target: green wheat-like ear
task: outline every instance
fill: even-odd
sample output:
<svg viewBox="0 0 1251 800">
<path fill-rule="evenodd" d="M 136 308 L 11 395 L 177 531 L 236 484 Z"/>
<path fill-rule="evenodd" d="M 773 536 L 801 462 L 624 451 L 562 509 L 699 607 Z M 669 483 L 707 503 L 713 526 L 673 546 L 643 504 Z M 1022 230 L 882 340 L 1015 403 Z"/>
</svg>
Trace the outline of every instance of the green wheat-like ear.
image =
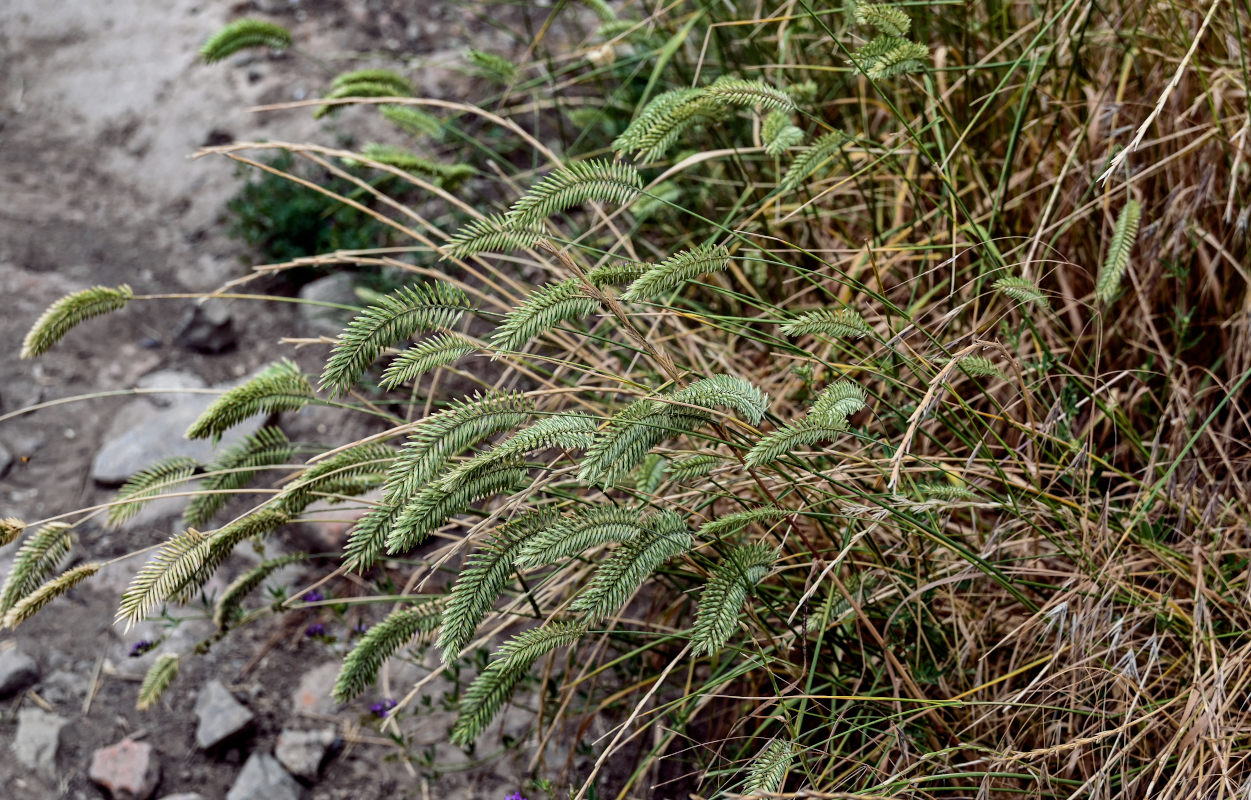
<svg viewBox="0 0 1251 800">
<path fill-rule="evenodd" d="M 550 622 L 542 626 L 525 631 L 502 645 L 497 655 L 467 689 L 459 706 L 459 716 L 452 729 L 450 740 L 458 746 L 468 747 L 486 727 L 507 701 L 537 659 L 559 647 L 570 645 L 586 633 L 585 626 L 571 622 Z"/>
<path fill-rule="evenodd" d="M 404 505 L 386 536 L 385 545 L 388 554 L 395 555 L 411 550 L 426 540 L 430 534 L 449 521 L 453 516 L 466 510 L 474 503 L 501 493 L 511 493 L 528 486 L 531 482 L 526 468 L 519 459 L 489 465 L 451 489 L 445 489 L 436 483 L 427 486 L 415 495 Z"/>
<path fill-rule="evenodd" d="M 617 262 L 597 267 L 586 273 L 587 280 L 597 287 L 602 288 L 609 286 L 616 286 L 631 283 L 644 275 L 653 265 L 641 262 Z"/>
<path fill-rule="evenodd" d="M 801 144 L 804 138 L 804 132 L 792 123 L 790 115 L 786 111 L 776 110 L 769 113 L 762 123 L 761 136 L 768 154 L 776 157 L 788 149 Z"/>
<path fill-rule="evenodd" d="M 726 459 L 719 456 L 708 454 L 698 454 L 680 458 L 670 459 L 669 474 L 676 481 L 685 481 L 706 476 L 718 465 Z"/>
<path fill-rule="evenodd" d="M 927 500 L 938 500 L 948 502 L 968 502 L 977 500 L 978 496 L 975 492 L 965 486 L 961 486 L 949 484 L 939 484 L 923 483 L 916 486 L 918 493 Z"/>
<path fill-rule="evenodd" d="M 677 434 L 691 431 L 709 421 L 710 417 L 706 413 L 661 403 L 653 398 L 641 398 L 618 413 L 608 422 L 584 456 L 578 478 L 584 482 L 609 484 L 632 471 L 646 456 L 652 447 Z"/>
<path fill-rule="evenodd" d="M 624 300 L 635 301 L 652 300 L 665 291 L 671 290 L 703 274 L 723 271 L 729 267 L 730 254 L 727 248 L 721 245 L 704 245 L 688 250 L 680 251 L 654 266 L 631 284 L 622 296 Z"/>
<path fill-rule="evenodd" d="M 663 482 L 668 469 L 668 459 L 658 453 L 652 453 L 647 455 L 634 471 L 631 476 L 633 480 L 633 488 L 636 492 L 646 495 L 654 494 Z"/>
<path fill-rule="evenodd" d="M 13 605 L 4 615 L 0 627 L 13 629 L 34 615 L 54 599 L 61 596 L 80 583 L 98 572 L 102 568 L 102 563 L 92 562 L 77 566 L 44 583 Z"/>
<path fill-rule="evenodd" d="M 930 56 L 929 49 L 924 45 L 899 36 L 884 34 L 875 38 L 855 52 L 853 56 L 862 73 L 873 80 L 880 80 L 923 69 Z"/>
<path fill-rule="evenodd" d="M 795 109 L 795 103 L 791 96 L 786 92 L 759 81 L 745 80 L 727 76 L 722 76 L 704 89 L 704 96 L 715 102 L 727 105 L 758 107 L 768 110 L 789 111 Z"/>
<path fill-rule="evenodd" d="M 720 649 L 727 642 L 737 626 L 739 613 L 749 593 L 766 574 L 776 560 L 777 552 L 767 544 L 757 543 L 733 548 L 715 569 L 701 593 L 692 638 L 693 654 L 712 653 Z"/>
<path fill-rule="evenodd" d="M 147 502 L 162 494 L 170 488 L 185 482 L 193 476 L 198 466 L 196 460 L 183 456 L 175 456 L 161 461 L 149 468 L 132 475 L 119 490 L 115 498 L 113 507 L 109 509 L 107 520 L 109 525 L 115 526 L 131 518 L 138 513 Z"/>
<path fill-rule="evenodd" d="M 1005 378 L 1003 372 L 987 357 L 970 355 L 960 359 L 959 366 L 960 370 L 971 377 L 994 377 Z"/>
<path fill-rule="evenodd" d="M 0 614 L 8 613 L 21 599 L 35 590 L 54 573 L 69 552 L 72 542 L 71 528 L 67 523 L 53 522 L 43 526 L 26 540 L 16 552 L 12 566 L 0 594 Z"/>
<path fill-rule="evenodd" d="M 822 335 L 847 339 L 859 339 L 871 334 L 872 330 L 860 314 L 849 308 L 840 309 L 819 309 L 802 313 L 794 319 L 782 325 L 781 329 L 783 334 L 789 337 L 797 337 L 803 335 Z"/>
<path fill-rule="evenodd" d="M 425 158 L 398 146 L 376 143 L 367 143 L 361 151 L 361 155 L 368 159 L 418 175 L 427 175 L 436 178 L 439 185 L 452 187 L 477 174 L 477 170 L 468 164 L 444 164 Z"/>
<path fill-rule="evenodd" d="M 395 389 L 418 378 L 437 367 L 449 365 L 478 350 L 478 346 L 456 333 L 440 333 L 415 344 L 393 359 L 382 374 L 379 384 L 386 389 Z"/>
<path fill-rule="evenodd" d="M 839 153 L 843 144 L 847 141 L 847 137 L 840 131 L 831 131 L 817 138 L 812 144 L 794 159 L 779 184 L 779 188 L 784 191 L 793 191 L 801 185 L 832 157 Z"/>
<path fill-rule="evenodd" d="M 385 495 L 388 502 L 397 503 L 406 500 L 428 484 L 452 457 L 476 445 L 492 435 L 519 427 L 528 420 L 534 409 L 533 402 L 518 392 L 505 392 L 476 395 L 467 400 L 453 402 L 448 409 L 426 418 L 413 431 L 389 471 Z"/>
<path fill-rule="evenodd" d="M 401 608 L 393 612 L 380 622 L 369 628 L 345 658 L 333 689 L 333 696 L 339 703 L 346 703 L 359 695 L 375 681 L 379 669 L 392 655 L 418 638 L 423 641 L 437 630 L 441 617 L 443 602 L 439 599 Z"/>
<path fill-rule="evenodd" d="M 435 116 L 426 112 L 408 105 L 385 104 L 378 107 L 379 113 L 386 119 L 410 135 L 419 136 L 426 136 L 438 140 L 442 139 L 444 134 L 443 123 Z"/>
<path fill-rule="evenodd" d="M 1033 304 L 1045 307 L 1048 305 L 1047 299 L 1034 283 L 1022 277 L 1014 276 L 1005 276 L 995 281 L 994 286 L 998 291 L 1016 301 L 1025 304 Z"/>
<path fill-rule="evenodd" d="M 624 162 L 603 160 L 590 160 L 573 163 L 555 170 L 537 182 L 511 206 L 505 217 L 507 224 L 515 230 L 535 227 L 548 217 L 587 202 L 597 202 L 623 205 L 636 196 L 642 187 L 642 178 L 634 167 Z"/>
<path fill-rule="evenodd" d="M 839 381 L 826 388 L 818 397 L 807 415 L 794 423 L 784 426 L 761 438 L 745 457 L 745 462 L 748 467 L 754 468 L 771 463 L 799 448 L 834 439 L 847 429 L 849 416 L 864 407 L 865 399 L 862 388 L 849 381 Z"/>
<path fill-rule="evenodd" d="M 44 354 L 76 326 L 89 319 L 122 309 L 134 296 L 130 287 L 124 284 L 117 287 L 96 286 L 66 295 L 55 302 L 39 317 L 24 338 L 19 358 L 28 359 Z"/>
<path fill-rule="evenodd" d="M 613 150 L 619 153 L 633 153 L 644 162 L 652 161 L 663 156 L 687 130 L 697 125 L 719 119 L 725 114 L 725 108 L 721 103 L 710 102 L 703 88 L 683 88 L 662 93 L 649 102 L 612 144 Z"/>
<path fill-rule="evenodd" d="M 374 68 L 349 71 L 338 75 L 332 79 L 331 89 L 340 89 L 346 86 L 365 83 L 381 85 L 390 87 L 394 96 L 410 96 L 414 94 L 414 87 L 408 80 L 391 70 Z"/>
<path fill-rule="evenodd" d="M 174 583 L 168 594 L 161 600 L 189 603 L 211 578 L 220 566 L 232 553 L 238 544 L 246 540 L 261 538 L 286 524 L 289 520 L 288 516 L 277 508 L 259 508 L 247 515 L 236 520 L 211 534 L 197 553 L 197 563 L 193 570 L 183 579 Z"/>
<path fill-rule="evenodd" d="M 551 331 L 561 324 L 591 315 L 599 309 L 599 301 L 586 295 L 586 290 L 578 279 L 573 278 L 541 287 L 530 293 L 523 304 L 507 315 L 491 336 L 492 348 L 503 351 L 516 351 L 538 335 Z"/>
<path fill-rule="evenodd" d="M 321 377 L 321 386 L 337 395 L 347 392 L 384 350 L 396 341 L 409 338 L 419 332 L 446 329 L 454 325 L 469 307 L 468 298 L 461 289 L 445 282 L 402 287 L 360 312 L 338 337 Z"/>
<path fill-rule="evenodd" d="M 14 517 L 0 519 L 0 547 L 10 544 L 17 539 L 27 526 L 25 522 Z"/>
<path fill-rule="evenodd" d="M 201 486 L 205 493 L 194 496 L 184 514 L 184 526 L 197 527 L 206 525 L 218 511 L 225 507 L 234 494 L 244 488 L 263 470 L 286 463 L 294 454 L 294 447 L 281 429 L 272 426 L 262 428 L 220 453 L 214 461 L 206 467 Z"/>
<path fill-rule="evenodd" d="M 312 385 L 294 362 L 284 358 L 268 367 L 243 384 L 225 392 L 189 427 L 185 437 L 191 439 L 211 437 L 216 442 L 223 432 L 253 416 L 301 409 L 316 399 Z"/>
<path fill-rule="evenodd" d="M 761 422 L 768 407 L 769 397 L 745 378 L 733 375 L 720 374 L 694 381 L 686 387 L 671 394 L 668 399 L 679 405 L 692 405 L 708 409 L 716 407 L 729 407 L 757 426 Z"/>
<path fill-rule="evenodd" d="M 345 492 L 344 489 L 356 487 L 360 480 L 372 476 L 379 476 L 378 484 L 398 455 L 395 449 L 383 444 L 368 443 L 348 448 L 309 467 L 294 478 L 274 501 L 275 506 L 292 516 L 298 514 L 323 495 L 354 494 L 358 492 Z"/>
<path fill-rule="evenodd" d="M 205 64 L 218 62 L 244 49 L 260 47 L 268 47 L 274 49 L 285 49 L 292 45 L 292 37 L 288 30 L 281 26 L 268 21 L 248 18 L 234 21 L 226 25 L 206 41 L 199 52 Z"/>
<path fill-rule="evenodd" d="M 1113 235 L 1103 267 L 1099 273 L 1095 291 L 1095 298 L 1100 304 L 1107 305 L 1113 300 L 1120 285 L 1128 264 L 1136 238 L 1141 218 L 1141 206 L 1136 200 L 1130 199 L 1122 210 L 1115 223 Z"/>
<path fill-rule="evenodd" d="M 344 550 L 343 565 L 346 570 L 362 573 L 374 565 L 385 553 L 386 543 L 400 516 L 404 511 L 406 506 L 398 503 L 373 507 L 359 519 L 349 532 Z"/>
<path fill-rule="evenodd" d="M 754 522 L 780 520 L 793 513 L 772 505 L 767 505 L 760 507 L 737 512 L 721 516 L 702 525 L 697 532 L 697 537 L 701 539 L 714 539 L 735 533 Z"/>
<path fill-rule="evenodd" d="M 209 552 L 212 537 L 192 529 L 175 534 L 168 540 L 134 577 L 122 596 L 116 620 L 126 622 L 126 629 L 143 620 L 160 604 L 166 601 L 200 569 Z"/>
<path fill-rule="evenodd" d="M 175 653 L 163 653 L 154 662 L 144 677 L 139 690 L 135 709 L 142 711 L 149 710 L 171 684 L 178 674 L 180 663 L 179 655 Z"/>
<path fill-rule="evenodd" d="M 897 37 L 905 37 L 910 31 L 911 21 L 907 14 L 900 8 L 883 3 L 865 2 L 854 2 L 854 18 L 858 24 L 869 25 L 875 28 L 884 34 Z"/>
<path fill-rule="evenodd" d="M 443 612 L 437 646 L 441 649 L 445 663 L 453 663 L 473 637 L 479 625 L 493 605 L 514 572 L 514 563 L 527 538 L 548 527 L 554 516 L 548 511 L 530 511 L 500 526 L 492 536 L 477 550 L 466 558 Z"/>
<path fill-rule="evenodd" d="M 451 491 L 460 487 L 467 481 L 475 478 L 485 469 L 500 462 L 519 459 L 531 452 L 556 448 L 567 450 L 581 450 L 589 448 L 593 444 L 598 422 L 596 418 L 582 413 L 568 412 L 547 416 L 520 430 L 491 449 L 482 452 L 443 475 L 437 482 L 438 487 L 445 491 Z"/>
<path fill-rule="evenodd" d="M 499 55 L 474 49 L 468 49 L 465 54 L 466 60 L 474 67 L 477 74 L 490 79 L 502 85 L 512 83 L 516 78 L 519 70 L 517 66 L 507 59 Z"/>
<path fill-rule="evenodd" d="M 238 577 L 224 590 L 214 606 L 213 622 L 220 631 L 226 630 L 235 620 L 239 614 L 242 601 L 272 574 L 283 567 L 308 559 L 308 553 L 297 552 L 265 561 Z"/>
<path fill-rule="evenodd" d="M 788 773 L 795 754 L 795 745 L 790 740 L 776 739 L 766 746 L 752 763 L 742 792 L 747 795 L 767 795 L 780 791 Z"/>
<path fill-rule="evenodd" d="M 574 599 L 570 606 L 571 610 L 585 613 L 589 620 L 598 621 L 620 609 L 629 598 L 656 568 L 675 557 L 689 551 L 693 543 L 691 532 L 682 516 L 672 511 L 661 511 L 650 519 L 647 531 L 629 539 L 597 570 L 585 590 Z"/>
<path fill-rule="evenodd" d="M 453 235 L 443 249 L 444 255 L 455 258 L 463 258 L 489 251 L 507 251 L 532 248 L 548 235 L 541 221 L 519 226 L 516 222 L 501 215 L 491 215 L 467 223 Z"/>
<path fill-rule="evenodd" d="M 358 80 L 344 83 L 336 87 L 326 94 L 324 99 L 332 101 L 352 98 L 401 97 L 411 96 L 411 90 L 405 90 L 403 86 L 388 80 L 380 81 Z M 318 107 L 313 114 L 314 119 L 320 119 L 339 110 L 350 103 L 328 103 Z"/>
<path fill-rule="evenodd" d="M 563 516 L 544 527 L 524 542 L 516 558 L 516 566 L 528 569 L 539 567 L 574 557 L 593 547 L 609 543 L 625 542 L 647 531 L 648 519 L 641 509 L 618 506 L 601 506 Z"/>
</svg>

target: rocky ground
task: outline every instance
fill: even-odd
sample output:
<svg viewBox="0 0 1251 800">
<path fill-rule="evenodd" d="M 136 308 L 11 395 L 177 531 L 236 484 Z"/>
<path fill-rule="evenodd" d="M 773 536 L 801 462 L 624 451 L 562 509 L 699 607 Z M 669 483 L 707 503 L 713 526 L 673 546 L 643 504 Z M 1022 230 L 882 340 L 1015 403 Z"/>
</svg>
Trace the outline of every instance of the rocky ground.
<svg viewBox="0 0 1251 800">
<path fill-rule="evenodd" d="M 149 302 L 85 325 L 37 362 L 17 360 L 21 338 L 39 313 L 57 297 L 90 285 L 128 283 L 139 293 L 205 291 L 243 272 L 247 253 L 226 235 L 219 216 L 240 181 L 226 160 L 186 158 L 203 144 L 268 138 L 333 144 L 365 117 L 342 114 L 325 127 L 303 110 L 252 114 L 247 106 L 316 97 L 329 73 L 294 55 L 251 54 L 208 68 L 197 62 L 198 44 L 230 18 L 261 14 L 291 26 L 302 48 L 347 69 L 362 52 L 402 54 L 423 92 L 454 98 L 465 76 L 453 68 L 467 44 L 508 48 L 513 42 L 459 5 L 406 2 L 111 0 L 107 3 L 10 0 L 0 5 L 0 277 L 7 301 L 0 327 L 0 514 L 35 522 L 108 501 L 124 476 L 176 452 L 206 458 L 205 445 L 182 441 L 180 432 L 218 392 L 289 349 L 279 337 L 323 335 L 325 325 L 285 303 L 244 308 L 236 302 L 197 309 L 191 302 Z M 440 678 L 422 688 L 427 715 L 402 719 L 398 738 L 380 729 L 385 699 L 402 695 L 431 668 L 420 656 L 390 665 L 376 691 L 345 708 L 327 696 L 342 652 L 367 614 L 320 605 L 266 620 L 219 642 L 203 658 L 191 652 L 213 632 L 202 608 L 190 607 L 127 632 L 112 623 L 118 597 L 140 560 L 119 561 L 15 632 L 0 633 L 0 744 L 12 757 L 0 759 L 0 794 L 18 800 L 53 797 L 134 799 L 495 798 L 523 788 L 530 754 L 505 743 L 525 739 L 529 715 L 508 715 L 472 758 L 444 743 L 456 681 Z M 161 501 L 121 528 L 108 529 L 94 520 L 80 526 L 73 558 L 113 559 L 160 542 L 176 529 L 182 501 Z M 370 431 L 370 423 L 305 412 L 280 421 L 291 438 L 337 445 Z M 178 679 L 153 710 L 135 710 L 139 681 L 155 659 L 170 651 L 184 656 Z M 331 547 L 342 528 L 332 515 L 270 548 Z M 274 579 L 293 593 L 317 579 L 318 572 L 291 568 Z M 325 351 L 312 348 L 295 354 L 312 371 Z M 310 291 L 335 297 L 345 290 L 333 278 Z M 15 546 L 0 550 L 0 570 L 7 572 Z M 256 556 L 241 554 L 225 571 L 237 571 Z"/>
</svg>

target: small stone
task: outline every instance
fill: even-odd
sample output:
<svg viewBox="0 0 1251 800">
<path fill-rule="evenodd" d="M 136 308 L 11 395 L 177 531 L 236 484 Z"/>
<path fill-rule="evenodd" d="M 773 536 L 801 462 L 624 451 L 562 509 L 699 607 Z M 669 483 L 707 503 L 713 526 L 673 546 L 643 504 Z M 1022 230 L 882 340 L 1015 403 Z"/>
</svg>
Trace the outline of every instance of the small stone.
<svg viewBox="0 0 1251 800">
<path fill-rule="evenodd" d="M 321 730 L 307 731 L 284 729 L 279 735 L 275 749 L 277 759 L 291 774 L 311 782 L 317 779 L 323 762 L 336 739 L 334 728 L 326 728 Z"/>
<path fill-rule="evenodd" d="M 279 762 L 270 755 L 255 753 L 247 761 L 226 797 L 226 800 L 300 800 L 301 794 L 300 786 L 283 768 Z"/>
<path fill-rule="evenodd" d="M 292 713 L 309 716 L 325 716 L 333 714 L 338 707 L 331 694 L 332 689 L 341 667 L 335 663 L 327 663 L 304 674 L 292 696 Z"/>
<path fill-rule="evenodd" d="M 206 800 L 201 794 L 192 792 L 193 793 L 179 793 L 164 796 L 158 800 Z"/>
<path fill-rule="evenodd" d="M 143 376 L 136 384 L 136 388 L 146 390 L 174 390 L 167 392 L 156 393 L 145 395 L 150 402 L 159 407 L 169 407 L 180 395 L 178 390 L 197 389 L 204 389 L 207 385 L 205 381 L 197 375 L 177 370 L 159 370 Z"/>
<path fill-rule="evenodd" d="M 300 299 L 317 303 L 328 303 L 352 306 L 360 306 L 361 302 L 355 293 L 352 276 L 342 273 L 338 273 L 307 283 L 299 292 Z M 343 329 L 352 314 L 346 310 L 309 303 L 298 305 L 298 312 L 310 334 L 334 337 Z"/>
<path fill-rule="evenodd" d="M 39 680 L 40 674 L 36 663 L 33 658 L 17 648 L 10 648 L 0 653 L 0 698 L 8 697 L 33 685 Z"/>
<path fill-rule="evenodd" d="M 234 329 L 233 317 L 219 302 L 193 306 L 187 310 L 180 323 L 175 338 L 176 344 L 185 349 L 204 354 L 215 355 L 233 349 L 237 344 L 237 335 Z"/>
<path fill-rule="evenodd" d="M 92 781 L 106 790 L 114 800 L 148 800 L 154 793 L 160 777 L 160 765 L 153 747 L 149 744 L 126 739 L 118 743 L 94 752 L 88 776 Z"/>
<path fill-rule="evenodd" d="M 68 721 L 57 715 L 46 712 L 36 707 L 24 707 L 18 713 L 18 727 L 12 748 L 20 763 L 47 779 L 54 779 L 56 772 L 56 759 L 60 743 L 60 731 Z"/>
<path fill-rule="evenodd" d="M 246 729 L 254 719 L 253 713 L 235 699 L 220 681 L 212 680 L 205 684 L 199 694 L 195 709 L 199 722 L 196 733 L 196 742 L 201 749 L 210 749 L 228 740 Z"/>
<path fill-rule="evenodd" d="M 54 671 L 40 683 L 39 692 L 42 697 L 52 704 L 70 706 L 79 704 L 88 691 L 88 679 L 82 675 L 65 670 L 58 669 Z"/>
</svg>

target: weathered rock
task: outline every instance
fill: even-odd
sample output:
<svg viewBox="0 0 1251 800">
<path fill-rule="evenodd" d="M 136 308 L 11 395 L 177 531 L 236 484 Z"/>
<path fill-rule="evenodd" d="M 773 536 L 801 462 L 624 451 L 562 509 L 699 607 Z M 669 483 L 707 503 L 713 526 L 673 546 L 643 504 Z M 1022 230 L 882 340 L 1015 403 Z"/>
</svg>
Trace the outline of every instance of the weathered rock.
<svg viewBox="0 0 1251 800">
<path fill-rule="evenodd" d="M 40 674 L 36 663 L 34 659 L 19 649 L 15 647 L 0 652 L 0 698 L 8 697 L 29 687 L 39 680 Z"/>
<path fill-rule="evenodd" d="M 88 678 L 83 675 L 64 670 L 55 670 L 42 681 L 39 687 L 39 694 L 50 703 L 59 706 L 72 706 L 80 704 L 88 689 Z"/>
<path fill-rule="evenodd" d="M 95 751 L 89 771 L 89 778 L 107 791 L 113 800 L 148 800 L 154 793 L 160 778 L 160 764 L 154 749 L 150 744 L 126 739 L 118 743 Z"/>
<path fill-rule="evenodd" d="M 308 731 L 285 729 L 279 735 L 275 748 L 275 757 L 291 774 L 309 781 L 317 780 L 321 767 L 336 739 L 334 728 L 326 728 L 318 730 Z"/>
<path fill-rule="evenodd" d="M 108 485 L 120 484 L 135 473 L 148 468 L 164 459 L 176 456 L 186 456 L 203 463 L 210 461 L 217 450 L 239 442 L 262 426 L 265 421 L 263 415 L 248 419 L 224 433 L 216 449 L 209 439 L 189 440 L 184 437 L 186 430 L 217 398 L 211 394 L 173 396 L 168 406 L 161 408 L 146 399 L 138 399 L 123 408 L 114 419 L 101 447 L 92 461 L 92 476 L 97 482 Z M 216 388 L 224 390 L 230 387 L 222 386 Z"/>
<path fill-rule="evenodd" d="M 337 273 L 311 282 L 303 286 L 299 294 L 300 299 L 317 303 L 328 303 L 352 306 L 360 306 L 361 302 L 355 293 L 351 276 L 343 273 Z M 311 304 L 302 304 L 298 306 L 299 314 L 309 334 L 335 337 L 341 332 L 352 314 L 346 310 Z"/>
<path fill-rule="evenodd" d="M 253 722 L 254 716 L 250 710 L 237 701 L 231 693 L 219 681 L 213 680 L 205 684 L 198 696 L 195 709 L 199 722 L 196 733 L 196 742 L 201 749 L 210 749 L 241 733 Z"/>
<path fill-rule="evenodd" d="M 45 778 L 51 779 L 55 776 L 57 755 L 60 744 L 60 733 L 67 720 L 57 715 L 46 712 L 36 707 L 24 707 L 18 713 L 18 726 L 12 748 L 19 762 Z"/>
<path fill-rule="evenodd" d="M 301 679 L 292 696 L 292 710 L 295 714 L 309 716 L 324 716 L 332 714 L 338 707 L 331 694 L 332 689 L 340 668 L 337 663 L 328 663 L 307 672 Z"/>
<path fill-rule="evenodd" d="M 177 370 L 159 370 L 143 375 L 136 384 L 136 388 L 147 390 L 174 390 L 203 389 L 207 387 L 206 383 L 200 376 Z M 176 391 L 172 391 L 168 393 L 158 393 L 146 395 L 148 401 L 159 407 L 168 407 L 181 395 Z"/>
<path fill-rule="evenodd" d="M 14 461 L 14 457 L 10 451 L 5 447 L 3 443 L 0 443 L 0 478 L 4 477 L 10 469 Z"/>
<path fill-rule="evenodd" d="M 214 355 L 228 351 L 237 346 L 237 335 L 234 329 L 233 317 L 220 302 L 191 306 L 181 320 L 174 339 L 178 346 L 195 352 Z"/>
<path fill-rule="evenodd" d="M 301 794 L 300 786 L 283 768 L 279 762 L 270 755 L 255 753 L 249 758 L 226 796 L 226 800 L 300 800 Z"/>
</svg>

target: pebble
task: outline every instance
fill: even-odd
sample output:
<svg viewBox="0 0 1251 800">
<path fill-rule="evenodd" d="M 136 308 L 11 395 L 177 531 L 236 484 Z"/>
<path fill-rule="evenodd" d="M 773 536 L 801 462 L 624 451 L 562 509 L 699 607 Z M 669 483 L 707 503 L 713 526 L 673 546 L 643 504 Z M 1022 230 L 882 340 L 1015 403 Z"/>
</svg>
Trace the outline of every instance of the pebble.
<svg viewBox="0 0 1251 800">
<path fill-rule="evenodd" d="M 122 409 L 115 417 L 101 447 L 93 457 L 91 475 L 100 484 L 115 485 L 122 483 L 132 475 L 170 457 L 187 456 L 201 463 L 211 461 L 215 452 L 238 442 L 261 427 L 265 421 L 264 414 L 252 417 L 224 433 L 216 449 L 209 439 L 189 440 L 184 438 L 185 430 L 218 398 L 213 394 L 169 395 L 170 403 L 162 409 L 145 398 L 136 399 Z M 227 386 L 214 387 L 225 391 Z"/>
<path fill-rule="evenodd" d="M 340 669 L 340 665 L 336 663 L 327 663 L 308 672 L 302 677 L 292 696 L 292 712 L 298 715 L 321 716 L 333 714 L 338 707 L 331 694 L 332 689 Z"/>
<path fill-rule="evenodd" d="M 148 800 L 154 793 L 160 778 L 160 764 L 153 747 L 146 743 L 125 739 L 119 743 L 94 751 L 88 777 L 108 792 L 112 800 Z"/>
<path fill-rule="evenodd" d="M 216 355 L 234 349 L 237 345 L 238 339 L 232 316 L 221 302 L 190 306 L 182 318 L 175 336 L 175 343 L 182 348 L 203 354 Z"/>
<path fill-rule="evenodd" d="M 53 779 L 56 773 L 56 760 L 60 743 L 60 733 L 67 721 L 58 715 L 46 712 L 36 707 L 24 707 L 18 713 L 18 725 L 12 748 L 19 762 L 43 777 Z"/>
<path fill-rule="evenodd" d="M 33 658 L 15 647 L 0 652 L 0 698 L 8 697 L 22 691 L 38 682 L 40 675 L 37 665 Z"/>
<path fill-rule="evenodd" d="M 227 795 L 225 800 L 300 800 L 301 790 L 299 785 L 274 757 L 266 754 L 254 753 L 248 759 Z"/>
<path fill-rule="evenodd" d="M 201 749 L 210 749 L 226 741 L 246 729 L 254 721 L 254 715 L 250 710 L 237 701 L 221 682 L 213 680 L 205 684 L 198 696 L 195 711 L 199 721 L 196 733 L 196 742 Z"/>
<path fill-rule="evenodd" d="M 317 779 L 323 762 L 337 738 L 333 727 L 309 731 L 285 729 L 279 735 L 275 748 L 275 757 L 291 774 L 311 782 Z"/>
</svg>

